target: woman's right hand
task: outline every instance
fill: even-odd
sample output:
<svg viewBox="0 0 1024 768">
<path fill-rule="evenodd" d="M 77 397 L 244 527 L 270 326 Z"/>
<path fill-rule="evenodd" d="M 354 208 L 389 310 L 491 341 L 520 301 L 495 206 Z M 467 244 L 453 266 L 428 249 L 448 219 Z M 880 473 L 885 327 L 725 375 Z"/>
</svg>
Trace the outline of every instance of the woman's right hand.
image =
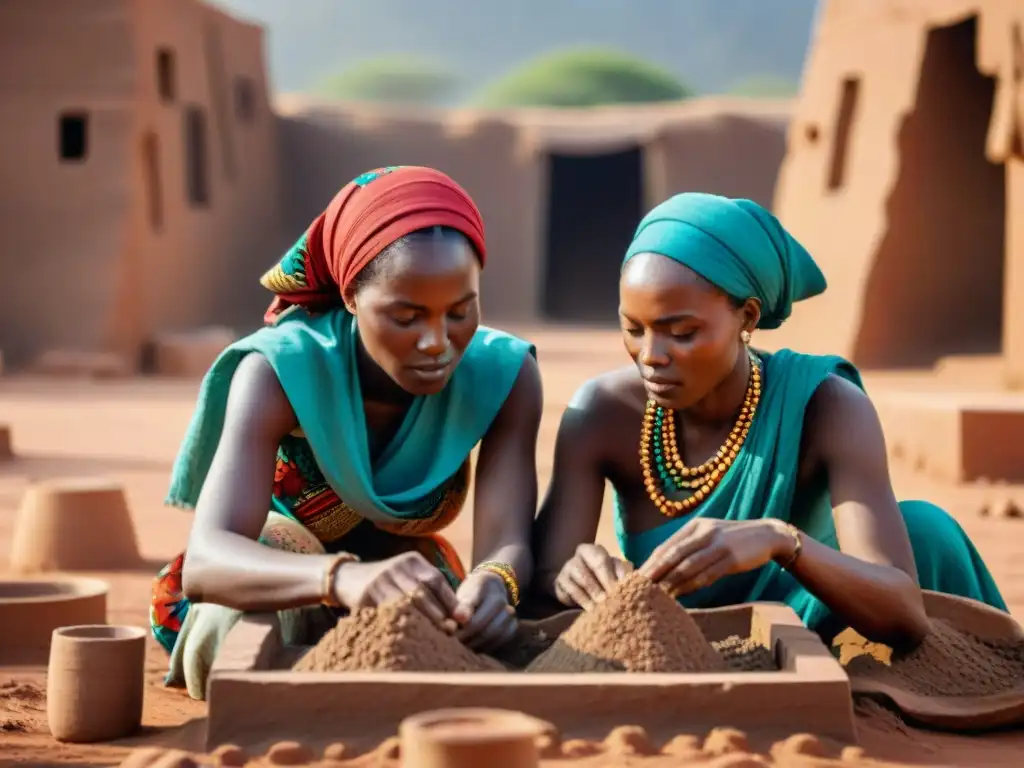
<svg viewBox="0 0 1024 768">
<path fill-rule="evenodd" d="M 335 594 L 340 604 L 350 610 L 379 605 L 408 597 L 436 624 L 447 631 L 454 631 L 455 623 L 451 618 L 457 604 L 455 593 L 440 570 L 433 566 L 418 552 L 407 552 L 382 561 L 345 563 L 338 569 L 334 584 Z"/>
<path fill-rule="evenodd" d="M 560 602 L 567 606 L 589 609 L 602 600 L 615 584 L 633 570 L 633 566 L 626 561 L 613 557 L 604 547 L 594 544 L 581 544 L 577 549 L 575 555 L 564 565 L 556 579 L 554 587 L 556 596 Z"/>
</svg>

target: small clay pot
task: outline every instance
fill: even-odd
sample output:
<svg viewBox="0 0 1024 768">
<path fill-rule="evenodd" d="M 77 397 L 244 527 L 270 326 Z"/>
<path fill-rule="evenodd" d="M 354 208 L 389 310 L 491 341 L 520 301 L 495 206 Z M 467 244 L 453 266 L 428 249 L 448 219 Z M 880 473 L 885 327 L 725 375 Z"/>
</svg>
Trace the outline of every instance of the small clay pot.
<svg viewBox="0 0 1024 768">
<path fill-rule="evenodd" d="M 64 478 L 44 481 L 29 487 L 24 496 L 16 519 L 10 547 L 10 569 L 17 573 L 113 571 L 136 568 L 142 564 L 134 528 L 123 487 L 117 483 L 99 478 Z"/>
<path fill-rule="evenodd" d="M 539 764 L 537 739 L 544 731 L 545 724 L 520 712 L 500 710 L 467 708 L 440 710 L 421 713 L 405 719 L 400 726 L 402 768 L 479 768 L 486 765 L 499 765 L 503 768 L 536 768 Z"/>
<path fill-rule="evenodd" d="M 56 740 L 65 742 L 88 743 L 118 739 L 132 734 L 141 724 L 143 702 L 146 630 L 137 627 L 101 625 L 85 625 L 60 628 L 54 631 L 51 643 L 47 692 L 47 711 L 50 732 Z"/>
</svg>

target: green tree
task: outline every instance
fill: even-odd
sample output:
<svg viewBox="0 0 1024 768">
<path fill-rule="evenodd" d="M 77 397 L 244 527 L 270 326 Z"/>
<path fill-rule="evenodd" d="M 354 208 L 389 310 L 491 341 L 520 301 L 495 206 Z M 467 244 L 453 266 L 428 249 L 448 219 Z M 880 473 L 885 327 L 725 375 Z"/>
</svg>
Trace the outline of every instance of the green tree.
<svg viewBox="0 0 1024 768">
<path fill-rule="evenodd" d="M 796 96 L 799 91 L 799 83 L 785 77 L 774 75 L 758 75 L 745 78 L 735 83 L 728 91 L 731 95 L 766 98 L 778 98 Z"/>
<path fill-rule="evenodd" d="M 323 79 L 315 88 L 315 92 L 321 95 L 343 100 L 424 104 L 437 104 L 451 98 L 458 88 L 459 82 L 455 75 L 436 62 L 407 56 L 391 56 L 362 61 L 338 74 Z"/>
<path fill-rule="evenodd" d="M 672 101 L 689 98 L 694 95 L 692 89 L 669 72 L 653 64 L 613 49 L 601 48 L 576 48 L 548 53 L 530 61 L 484 88 L 477 96 L 476 104 L 488 107 L 544 106 L 565 107 L 584 107 L 606 104 Z"/>
</svg>

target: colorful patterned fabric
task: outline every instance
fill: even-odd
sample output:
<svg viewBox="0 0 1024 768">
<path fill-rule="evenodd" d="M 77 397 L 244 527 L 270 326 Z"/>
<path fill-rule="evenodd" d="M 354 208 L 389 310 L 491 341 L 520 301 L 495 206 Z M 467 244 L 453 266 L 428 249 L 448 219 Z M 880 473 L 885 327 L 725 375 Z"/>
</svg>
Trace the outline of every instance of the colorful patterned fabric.
<svg viewBox="0 0 1024 768">
<path fill-rule="evenodd" d="M 462 232 L 473 245 L 482 265 L 487 257 L 483 220 L 471 197 L 451 178 L 436 169 L 413 166 L 390 166 L 365 172 L 345 186 L 280 261 L 263 276 L 261 285 L 277 294 L 264 317 L 270 323 L 290 306 L 297 305 L 317 312 L 340 306 L 345 290 L 359 272 L 391 243 L 415 231 L 436 226 L 446 226 Z"/>
</svg>

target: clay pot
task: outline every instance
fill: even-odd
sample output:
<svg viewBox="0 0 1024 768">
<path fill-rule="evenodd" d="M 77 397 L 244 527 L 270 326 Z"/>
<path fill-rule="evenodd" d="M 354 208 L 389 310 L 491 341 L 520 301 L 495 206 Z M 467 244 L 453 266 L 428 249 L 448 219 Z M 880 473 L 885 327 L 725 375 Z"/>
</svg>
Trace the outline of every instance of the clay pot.
<svg viewBox="0 0 1024 768">
<path fill-rule="evenodd" d="M 119 484 L 103 479 L 54 479 L 31 486 L 23 498 L 13 532 L 10 556 L 10 569 L 21 574 L 58 571 L 105 571 L 138 568 L 142 563 L 138 550 L 135 533 L 123 489 Z"/>
<path fill-rule="evenodd" d="M 47 710 L 50 732 L 57 741 L 87 743 L 118 739 L 132 734 L 141 724 L 143 701 L 146 629 L 127 626 L 87 625 L 65 627 L 55 630 L 52 638 L 48 673 Z"/>
<path fill-rule="evenodd" d="M 500 710 L 467 708 L 440 710 L 421 713 L 405 719 L 400 726 L 402 768 L 479 768 L 488 764 L 499 765 L 503 768 L 535 768 L 540 764 L 536 740 L 544 731 L 544 723 L 522 713 Z"/>
<path fill-rule="evenodd" d="M 0 581 L 0 666 L 20 664 L 46 664 L 54 629 L 70 624 L 106 624 L 108 583 L 97 579 L 85 578 L 66 578 L 55 580 L 30 579 Z"/>
</svg>

